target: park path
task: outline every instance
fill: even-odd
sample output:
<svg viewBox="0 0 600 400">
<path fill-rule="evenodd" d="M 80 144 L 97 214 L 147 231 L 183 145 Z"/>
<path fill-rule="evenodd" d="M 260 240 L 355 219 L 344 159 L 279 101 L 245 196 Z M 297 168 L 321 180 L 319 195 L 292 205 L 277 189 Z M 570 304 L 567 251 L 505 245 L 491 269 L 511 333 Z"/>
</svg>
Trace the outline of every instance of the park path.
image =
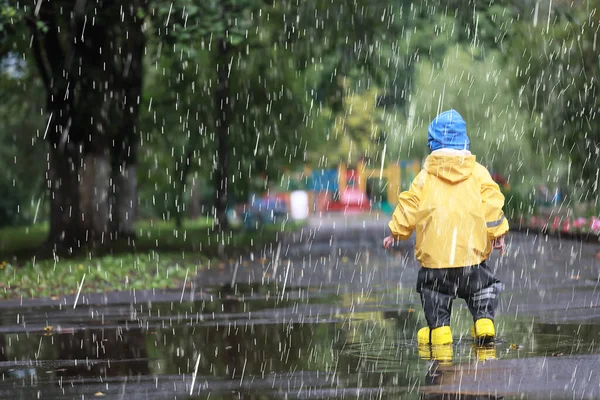
<svg viewBox="0 0 600 400">
<path fill-rule="evenodd" d="M 452 365 L 442 366 L 432 374 L 431 362 L 421 359 L 415 343 L 415 333 L 424 323 L 414 286 L 418 269 L 409 240 L 386 252 L 380 246 L 386 233 L 386 217 L 365 214 L 316 217 L 303 229 L 258 252 L 205 267 L 190 286 L 172 291 L 146 291 L 82 295 L 74 309 L 74 298 L 0 301 L 0 373 L 0 398 L 31 399 L 88 398 L 97 397 L 121 399 L 250 398 L 502 398 L 600 398 L 598 367 L 600 363 L 600 262 L 594 258 L 599 245 L 517 233 L 511 235 L 508 256 L 492 256 L 490 263 L 506 286 L 497 323 L 499 337 L 493 361 L 480 362 L 467 334 L 471 324 L 467 309 L 457 301 L 452 322 L 455 340 Z"/>
</svg>

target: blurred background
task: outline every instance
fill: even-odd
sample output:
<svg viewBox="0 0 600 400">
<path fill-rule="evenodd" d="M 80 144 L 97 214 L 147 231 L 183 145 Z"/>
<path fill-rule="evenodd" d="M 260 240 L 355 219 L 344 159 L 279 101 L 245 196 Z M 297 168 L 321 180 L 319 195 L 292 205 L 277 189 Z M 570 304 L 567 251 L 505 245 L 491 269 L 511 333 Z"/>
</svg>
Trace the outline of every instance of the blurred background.
<svg viewBox="0 0 600 400">
<path fill-rule="evenodd" d="M 600 229 L 598 195 L 600 145 L 598 25 L 600 1 L 527 0 L 523 1 L 435 0 L 415 3 L 401 0 L 234 0 L 24 1 L 0 0 L 0 166 L 0 253 L 6 256 L 68 254 L 124 244 L 141 248 L 196 245 L 214 233 L 221 243 L 230 242 L 232 229 L 251 231 L 278 222 L 293 224 L 323 212 L 392 212 L 398 192 L 407 188 L 427 154 L 427 125 L 440 112 L 454 107 L 465 119 L 474 154 L 488 168 L 507 196 L 506 213 L 517 226 L 586 234 Z"/>
</svg>

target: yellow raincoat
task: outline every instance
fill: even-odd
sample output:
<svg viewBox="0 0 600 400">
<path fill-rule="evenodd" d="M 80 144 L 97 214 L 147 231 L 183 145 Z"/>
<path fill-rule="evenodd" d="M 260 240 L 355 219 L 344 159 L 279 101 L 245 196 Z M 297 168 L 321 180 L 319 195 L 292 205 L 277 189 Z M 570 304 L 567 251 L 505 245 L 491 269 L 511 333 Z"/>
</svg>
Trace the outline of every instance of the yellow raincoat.
<svg viewBox="0 0 600 400">
<path fill-rule="evenodd" d="M 460 152 L 443 149 L 434 152 L 427 157 L 424 167 L 415 178 L 409 190 L 401 193 L 389 227 L 395 239 L 407 239 L 416 228 L 416 257 L 425 268 L 448 268 L 475 265 L 487 259 L 492 249 L 491 241 L 505 234 L 509 228 L 503 213 L 504 197 L 485 167 L 476 162 L 476 157 L 467 151 Z"/>
</svg>

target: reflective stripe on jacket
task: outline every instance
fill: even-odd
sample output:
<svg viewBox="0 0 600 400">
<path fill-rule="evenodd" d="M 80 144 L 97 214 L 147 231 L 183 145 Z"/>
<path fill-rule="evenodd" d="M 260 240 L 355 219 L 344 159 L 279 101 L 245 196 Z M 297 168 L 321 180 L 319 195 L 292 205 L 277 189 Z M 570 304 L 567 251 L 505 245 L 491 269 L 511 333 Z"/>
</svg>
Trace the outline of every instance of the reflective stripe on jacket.
<svg viewBox="0 0 600 400">
<path fill-rule="evenodd" d="M 487 259 L 492 249 L 491 240 L 505 234 L 509 228 L 508 223 L 503 213 L 504 198 L 498 186 L 492 179 L 486 168 L 476 162 L 476 157 L 468 152 L 458 154 L 441 150 L 434 152 L 427 157 L 424 167 L 415 178 L 409 190 L 401 193 L 389 227 L 395 239 L 408 239 L 413 231 L 416 230 L 416 257 L 425 268 L 446 268 L 476 265 Z"/>
</svg>

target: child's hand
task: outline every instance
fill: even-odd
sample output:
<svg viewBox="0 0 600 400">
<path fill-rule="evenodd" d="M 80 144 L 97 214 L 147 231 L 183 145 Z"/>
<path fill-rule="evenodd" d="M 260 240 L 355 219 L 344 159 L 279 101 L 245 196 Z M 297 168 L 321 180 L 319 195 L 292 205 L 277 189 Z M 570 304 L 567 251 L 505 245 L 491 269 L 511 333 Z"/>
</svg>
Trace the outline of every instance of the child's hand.
<svg viewBox="0 0 600 400">
<path fill-rule="evenodd" d="M 388 235 L 390 236 L 385 237 L 383 241 L 383 247 L 387 250 L 393 244 L 395 239 L 394 238 L 392 235 Z"/>
<path fill-rule="evenodd" d="M 494 239 L 492 243 L 494 249 L 499 250 L 500 254 L 503 255 L 506 251 L 506 246 L 504 238 L 504 236 L 501 236 L 501 237 Z"/>
</svg>

